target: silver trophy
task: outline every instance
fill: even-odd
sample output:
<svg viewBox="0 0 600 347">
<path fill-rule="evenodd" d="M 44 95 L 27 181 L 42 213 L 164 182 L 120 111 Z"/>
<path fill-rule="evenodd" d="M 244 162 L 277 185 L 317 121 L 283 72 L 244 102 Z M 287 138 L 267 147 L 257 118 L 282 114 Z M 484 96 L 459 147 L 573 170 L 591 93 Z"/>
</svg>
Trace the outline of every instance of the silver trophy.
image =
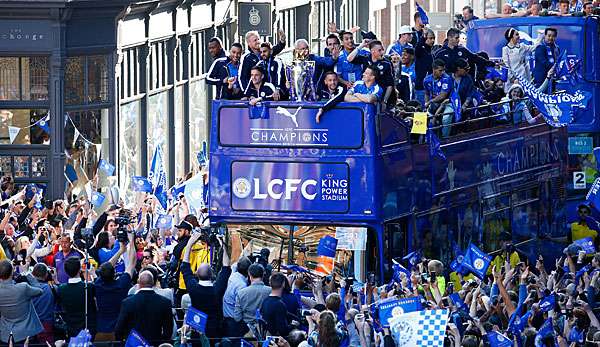
<svg viewBox="0 0 600 347">
<path fill-rule="evenodd" d="M 309 101 L 316 101 L 316 94 L 315 87 L 313 83 L 313 78 L 315 70 L 315 61 L 306 60 L 306 57 L 298 55 L 294 51 L 294 59 L 290 65 L 286 66 L 286 76 L 290 94 L 290 100 L 298 102 Z"/>
</svg>

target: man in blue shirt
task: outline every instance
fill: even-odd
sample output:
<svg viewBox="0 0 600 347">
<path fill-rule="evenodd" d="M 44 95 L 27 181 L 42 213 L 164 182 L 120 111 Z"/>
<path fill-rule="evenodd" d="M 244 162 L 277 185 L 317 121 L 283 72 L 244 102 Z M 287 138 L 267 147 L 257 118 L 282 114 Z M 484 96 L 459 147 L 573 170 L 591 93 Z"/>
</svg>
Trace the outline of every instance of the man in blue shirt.
<svg viewBox="0 0 600 347">
<path fill-rule="evenodd" d="M 61 250 L 55 255 L 54 260 L 54 266 L 56 270 L 57 274 L 57 280 L 59 284 L 67 283 L 69 276 L 65 271 L 64 266 L 65 261 L 70 257 L 75 257 L 81 259 L 80 253 L 72 249 L 72 243 L 70 235 L 68 233 L 64 233 L 61 237 L 60 244 Z"/>
<path fill-rule="evenodd" d="M 544 38 L 542 43 L 536 47 L 534 54 L 535 64 L 533 70 L 534 85 L 539 88 L 543 83 L 547 76 L 547 72 L 556 64 L 558 59 L 560 56 L 560 50 L 557 44 L 556 46 L 557 29 L 549 27 L 544 30 Z M 550 88 L 549 92 L 553 91 L 552 84 L 548 87 Z"/>
<path fill-rule="evenodd" d="M 386 55 L 392 55 L 394 54 L 401 55 L 403 50 L 407 47 L 413 47 L 411 43 L 412 39 L 412 33 L 413 33 L 412 29 L 409 25 L 405 25 L 400 28 L 399 33 L 399 39 L 394 43 L 389 46 L 386 51 Z"/>
<path fill-rule="evenodd" d="M 362 74 L 363 67 L 360 65 L 354 64 L 348 61 L 348 57 L 355 48 L 353 33 L 348 31 L 344 31 L 339 34 L 342 40 L 342 48 L 336 65 L 335 70 L 339 77 L 341 83 L 347 88 L 351 88 L 354 83 L 359 80 Z M 363 55 L 368 55 L 368 51 L 365 50 Z"/>
<path fill-rule="evenodd" d="M 382 43 L 377 40 L 364 40 L 348 57 L 348 61 L 366 67 L 371 66 L 375 72 L 376 84 L 382 89 L 383 97 L 378 99 L 386 106 L 391 106 L 395 105 L 397 96 L 394 86 L 394 68 L 391 62 L 385 59 L 384 58 L 384 51 Z M 367 44 L 371 53 L 370 57 L 366 57 L 358 54 Z M 364 71 L 363 73 L 363 82 L 364 80 Z M 363 71 L 367 70 L 363 67 Z"/>
<path fill-rule="evenodd" d="M 217 90 L 216 99 L 239 99 L 241 92 L 238 77 L 242 47 L 239 43 L 234 43 L 231 48 L 229 57 L 224 57 L 216 59 L 211 66 L 206 77 L 207 84 L 217 86 Z"/>
<path fill-rule="evenodd" d="M 361 81 L 356 82 L 354 86 L 349 90 L 345 97 L 345 101 L 349 102 L 353 102 L 376 103 L 382 98 L 383 94 L 383 90 L 376 82 L 376 78 L 377 72 L 373 66 L 368 66 L 363 73 L 363 77 Z"/>
<path fill-rule="evenodd" d="M 228 280 L 227 288 L 224 293 L 222 305 L 223 305 L 223 327 L 225 336 L 234 337 L 240 337 L 248 330 L 245 324 L 239 324 L 234 318 L 235 304 L 238 291 L 248 286 L 248 269 L 251 264 L 251 262 L 245 255 L 237 261 L 236 271 L 231 274 Z"/>
<path fill-rule="evenodd" d="M 432 65 L 432 74 L 427 75 L 424 80 L 423 83 L 425 91 L 425 108 L 428 112 L 428 116 L 433 116 L 437 117 L 442 113 L 442 122 L 444 121 L 444 117 L 446 117 L 446 122 L 451 121 L 452 109 L 448 102 L 454 83 L 452 77 L 445 73 L 445 64 L 443 60 L 435 59 Z M 445 136 L 449 135 L 450 128 L 442 128 L 442 132 Z"/>
</svg>

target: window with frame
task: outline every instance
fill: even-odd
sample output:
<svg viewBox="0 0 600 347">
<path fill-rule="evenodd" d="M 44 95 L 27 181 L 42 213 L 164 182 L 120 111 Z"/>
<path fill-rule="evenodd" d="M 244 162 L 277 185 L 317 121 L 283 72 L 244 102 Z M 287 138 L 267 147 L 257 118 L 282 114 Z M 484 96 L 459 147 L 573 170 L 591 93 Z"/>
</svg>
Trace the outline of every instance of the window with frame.
<svg viewBox="0 0 600 347">
<path fill-rule="evenodd" d="M 205 31 L 201 31 L 192 34 L 191 38 L 190 51 L 190 69 L 189 74 L 190 78 L 199 77 L 204 73 L 205 67 L 205 58 L 204 54 L 205 48 Z"/>
<path fill-rule="evenodd" d="M 72 165 L 76 171 L 80 170 L 86 174 L 88 178 L 94 177 L 97 163 L 102 150 L 108 151 L 108 138 L 103 141 L 102 134 L 102 124 L 108 122 L 108 109 L 94 109 L 96 110 L 76 111 L 70 111 L 66 114 L 67 119 L 64 132 L 65 151 L 69 154 L 66 161 L 66 165 Z"/>
<path fill-rule="evenodd" d="M 43 119 L 48 113 L 48 109 L 0 109 L 0 144 L 28 145 L 33 144 L 49 144 L 50 138 L 50 133 L 49 124 Z"/>
<path fill-rule="evenodd" d="M 28 57 L 0 57 L 0 101 L 48 101 L 49 72 L 49 59 L 45 56 L 32 56 Z"/>
<path fill-rule="evenodd" d="M 120 99 L 126 99 L 134 97 L 140 94 L 140 85 L 139 60 L 140 49 L 139 47 L 135 47 L 123 51 L 120 66 L 121 75 L 120 80 Z"/>
<path fill-rule="evenodd" d="M 109 81 L 108 56 L 104 55 L 91 55 L 89 56 L 75 56 L 67 58 L 65 69 L 65 105 L 80 105 L 109 102 Z"/>
<path fill-rule="evenodd" d="M 150 56 L 150 69 L 149 90 L 153 90 L 157 89 L 162 88 L 168 85 L 167 70 L 169 67 L 169 61 L 167 53 L 167 41 L 160 41 L 152 43 L 150 47 L 151 51 Z"/>
</svg>

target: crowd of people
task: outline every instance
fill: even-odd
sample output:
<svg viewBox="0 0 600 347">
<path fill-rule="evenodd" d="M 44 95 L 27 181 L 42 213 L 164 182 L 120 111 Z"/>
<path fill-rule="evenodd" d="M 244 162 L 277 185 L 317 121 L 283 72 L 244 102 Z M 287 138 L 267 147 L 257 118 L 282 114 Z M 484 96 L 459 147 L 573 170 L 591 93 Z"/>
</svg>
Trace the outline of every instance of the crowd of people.
<svg viewBox="0 0 600 347">
<path fill-rule="evenodd" d="M 600 294 L 600 253 L 587 252 L 572 244 L 551 264 L 540 257 L 533 264 L 510 243 L 511 235 L 504 235 L 503 251 L 495 258 L 487 273 L 478 277 L 437 260 L 420 257 L 395 267 L 391 282 L 368 280 L 364 283 L 334 274 L 322 277 L 301 266 L 273 266 L 266 248 L 257 256 L 249 243 L 235 258 L 224 236 L 207 229 L 204 213 L 192 213 L 183 195 L 167 212 L 171 224 L 157 222 L 158 203 L 151 194 L 139 193 L 134 206 L 111 205 L 106 211 L 97 211 L 86 196 L 71 200 L 44 201 L 32 186 L 20 190 L 8 175 L 0 181 L 0 342 L 60 345 L 87 329 L 95 344 L 127 340 L 133 330 L 150 344 L 239 345 L 254 340 L 269 346 L 402 346 L 402 342 L 381 318 L 381 305 L 398 298 L 417 298 L 422 309 L 448 309 L 450 317 L 443 346 L 501 346 L 497 334 L 520 346 L 595 346 L 600 344 L 600 323 L 597 317 L 597 299 Z M 316 117 L 318 122 L 340 101 L 372 103 L 397 112 L 427 111 L 432 124 L 439 125 L 444 138 L 457 131 L 451 124 L 477 116 L 474 107 L 488 104 L 498 123 L 539 122 L 538 112 L 523 97 L 523 90 L 516 81 L 517 74 L 533 81 L 537 89 L 552 91 L 560 48 L 555 44 L 559 31 L 549 26 L 532 46 L 521 43 L 518 30 L 507 29 L 501 62 L 491 62 L 484 52 L 473 53 L 461 44 L 461 28 L 449 28 L 443 45 L 435 45 L 435 33 L 425 26 L 418 11 L 414 16 L 415 27 L 402 26 L 398 39 L 386 48 L 371 32 L 363 32 L 360 44 L 353 42 L 357 30 L 344 31 L 331 24 L 323 57 L 310 52 L 310 43 L 301 39 L 294 43 L 294 59 L 313 62 L 312 85 L 316 91 L 298 96 L 289 81 L 283 61 L 277 57 L 286 47 L 286 36 L 279 31 L 276 45 L 261 41 L 256 31 L 245 34 L 246 54 L 241 43 L 233 43 L 226 54 L 218 37 L 210 40 L 207 48 L 214 59 L 206 81 L 216 86 L 218 98 L 248 100 L 250 105 L 298 97 L 308 101 L 324 101 Z M 504 5 L 501 16 L 548 15 L 591 15 L 598 3 L 562 0 L 555 3 L 516 1 Z M 185 313 L 191 307 L 208 316 L 202 332 L 186 323 Z M 568 243 L 588 236 L 597 244 L 597 232 L 590 229 L 585 215 Z M 471 7 L 465 7 L 459 24 L 466 28 L 474 17 Z M 509 68 L 506 79 L 493 73 L 499 63 Z M 456 103 L 449 102 L 453 93 L 460 99 L 461 119 L 457 119 Z M 530 55 L 535 62 L 533 69 L 529 65 Z"/>
</svg>

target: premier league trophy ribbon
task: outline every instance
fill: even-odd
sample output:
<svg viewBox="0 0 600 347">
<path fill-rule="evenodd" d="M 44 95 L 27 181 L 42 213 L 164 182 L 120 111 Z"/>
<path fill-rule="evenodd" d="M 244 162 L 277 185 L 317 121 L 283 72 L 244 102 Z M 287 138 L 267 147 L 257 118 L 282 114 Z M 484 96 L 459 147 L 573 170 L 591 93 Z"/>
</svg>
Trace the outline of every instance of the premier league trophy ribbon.
<svg viewBox="0 0 600 347">
<path fill-rule="evenodd" d="M 290 65 L 286 66 L 286 77 L 289 83 L 290 99 L 297 102 L 310 101 L 316 101 L 316 94 L 315 87 L 312 81 L 315 69 L 315 61 L 306 60 L 306 56 L 301 56 L 294 51 L 294 59 Z"/>
</svg>

